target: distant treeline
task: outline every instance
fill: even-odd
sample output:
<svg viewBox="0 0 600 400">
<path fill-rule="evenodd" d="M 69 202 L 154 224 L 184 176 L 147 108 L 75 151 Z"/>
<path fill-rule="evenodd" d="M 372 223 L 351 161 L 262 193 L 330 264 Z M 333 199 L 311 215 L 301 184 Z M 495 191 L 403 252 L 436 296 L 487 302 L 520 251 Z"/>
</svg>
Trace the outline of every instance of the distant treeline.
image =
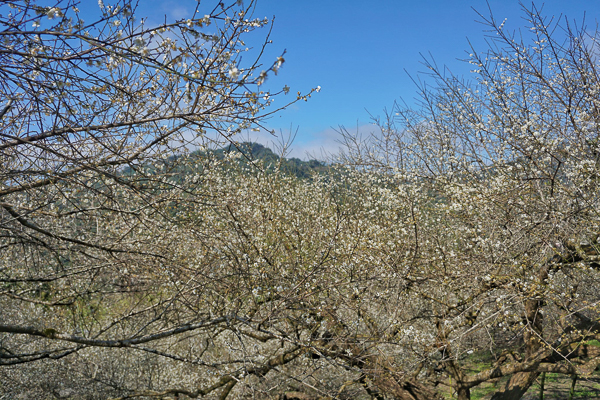
<svg viewBox="0 0 600 400">
<path fill-rule="evenodd" d="M 233 152 L 242 154 L 238 159 L 244 164 L 255 161 L 261 161 L 266 171 L 273 170 L 278 167 L 282 171 L 296 176 L 300 178 L 308 178 L 314 173 L 322 173 L 327 169 L 327 165 L 323 162 L 316 160 L 303 161 L 297 158 L 289 158 L 281 157 L 275 153 L 269 148 L 254 142 L 243 142 L 236 145 L 232 144 L 217 150 L 210 151 L 217 158 L 224 158 L 226 154 Z M 205 152 L 195 151 L 192 155 L 204 155 Z"/>
</svg>

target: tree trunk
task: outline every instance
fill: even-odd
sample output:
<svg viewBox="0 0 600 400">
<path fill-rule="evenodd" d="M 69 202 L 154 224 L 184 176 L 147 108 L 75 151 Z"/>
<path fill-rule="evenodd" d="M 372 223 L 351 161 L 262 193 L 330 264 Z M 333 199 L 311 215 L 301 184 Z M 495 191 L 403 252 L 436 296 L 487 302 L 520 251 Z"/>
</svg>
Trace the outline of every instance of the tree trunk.
<svg viewBox="0 0 600 400">
<path fill-rule="evenodd" d="M 520 400 L 522 397 L 539 375 L 539 372 L 521 372 L 513 375 L 511 378 L 500 391 L 494 393 L 490 400 Z"/>
<path fill-rule="evenodd" d="M 529 328 L 524 332 L 525 352 L 525 359 L 533 357 L 541 345 L 543 317 L 540 311 L 542 304 L 540 300 L 534 299 L 525 300 L 525 317 Z M 541 373 L 534 371 L 532 372 L 522 372 L 514 374 L 501 390 L 497 392 L 492 396 L 491 400 L 519 400 L 525 393 Z M 543 279 L 547 275 L 544 269 L 541 273 Z"/>
<path fill-rule="evenodd" d="M 574 395 L 577 378 L 577 375 L 573 375 L 572 377 L 572 381 L 570 389 L 569 396 L 568 400 L 572 400 Z"/>
<path fill-rule="evenodd" d="M 457 388 L 457 400 L 470 400 L 470 389 L 465 387 L 461 387 Z"/>
<path fill-rule="evenodd" d="M 391 394 L 399 400 L 431 400 L 444 399 L 436 391 L 431 389 L 420 383 L 410 380 L 401 382 L 397 387 L 387 393 Z"/>
</svg>

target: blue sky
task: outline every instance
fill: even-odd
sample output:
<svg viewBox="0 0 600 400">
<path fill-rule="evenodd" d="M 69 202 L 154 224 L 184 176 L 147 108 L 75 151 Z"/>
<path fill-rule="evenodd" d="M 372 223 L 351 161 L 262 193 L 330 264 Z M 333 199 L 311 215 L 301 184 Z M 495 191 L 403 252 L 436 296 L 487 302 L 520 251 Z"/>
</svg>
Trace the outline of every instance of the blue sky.
<svg viewBox="0 0 600 400">
<path fill-rule="evenodd" d="M 269 127 L 285 134 L 291 128 L 298 131 L 293 147 L 292 155 L 304 158 L 307 151 L 317 154 L 320 147 L 335 151 L 337 135 L 334 130 L 340 126 L 363 131 L 371 129 L 369 113 L 376 116 L 402 99 L 409 104 L 413 104 L 417 89 L 408 74 L 416 78 L 423 69 L 422 55 L 432 56 L 440 66 L 446 64 L 454 74 L 469 76 L 469 65 L 458 60 L 468 57 L 468 38 L 477 50 L 486 50 L 484 26 L 476 21 L 480 19 L 471 7 L 489 16 L 488 6 L 485 0 L 425 0 L 415 1 L 393 0 L 258 0 L 255 17 L 276 17 L 272 37 L 273 42 L 265 56 L 265 64 L 269 64 L 286 49 L 286 61 L 278 76 L 269 77 L 268 86 L 277 90 L 288 84 L 293 93 L 299 90 L 305 92 L 319 85 L 323 89 L 307 102 L 298 103 L 266 122 Z M 536 2 L 546 16 L 566 16 L 581 23 L 585 11 L 588 28 L 595 28 L 596 21 L 600 19 L 600 1 L 583 0 Z M 196 2 L 179 0 L 140 0 L 140 11 L 153 19 L 188 17 Z M 501 20 L 507 18 L 506 27 L 511 30 L 526 26 L 518 0 L 490 0 L 489 5 L 496 19 Z M 268 141 L 266 135 L 259 140 Z M 214 2 L 203 0 L 208 5 Z"/>
</svg>

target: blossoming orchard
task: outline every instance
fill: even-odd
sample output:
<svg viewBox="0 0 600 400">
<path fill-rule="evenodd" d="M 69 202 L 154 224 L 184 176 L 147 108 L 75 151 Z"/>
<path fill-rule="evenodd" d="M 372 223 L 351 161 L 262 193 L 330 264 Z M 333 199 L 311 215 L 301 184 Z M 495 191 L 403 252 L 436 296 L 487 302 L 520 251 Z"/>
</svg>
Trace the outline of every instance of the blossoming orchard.
<svg viewBox="0 0 600 400">
<path fill-rule="evenodd" d="M 284 65 L 284 55 L 263 60 L 272 21 L 253 17 L 254 2 L 194 2 L 192 16 L 150 27 L 129 0 L 98 4 L 92 19 L 73 1 L 6 0 L 0 4 L 0 398 L 187 398 L 406 399 L 481 398 L 481 390 L 494 400 L 520 399 L 527 393 L 543 396 L 546 374 L 564 377 L 575 386 L 596 379 L 600 356 L 599 270 L 600 202 L 600 75 L 597 33 L 559 20 L 546 20 L 534 6 L 525 10 L 528 31 L 517 37 L 492 17 L 481 16 L 494 36 L 487 50 L 471 49 L 472 74 L 467 82 L 448 75 L 431 62 L 429 84 L 420 88 L 421 104 L 413 109 L 394 108 L 369 138 L 341 130 L 344 152 L 308 178 L 292 174 L 281 166 L 256 159 L 237 139 L 247 129 L 264 129 L 276 98 L 282 109 L 313 94 L 292 95 L 284 82 L 277 93 L 263 88 Z M 264 36 L 258 47 L 245 44 L 256 31 Z"/>
</svg>

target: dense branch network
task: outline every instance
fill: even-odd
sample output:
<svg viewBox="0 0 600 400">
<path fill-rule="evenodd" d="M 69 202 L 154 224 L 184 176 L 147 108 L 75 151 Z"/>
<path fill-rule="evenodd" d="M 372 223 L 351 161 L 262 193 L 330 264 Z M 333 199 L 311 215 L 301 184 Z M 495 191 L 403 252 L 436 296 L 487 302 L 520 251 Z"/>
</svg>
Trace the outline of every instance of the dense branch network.
<svg viewBox="0 0 600 400">
<path fill-rule="evenodd" d="M 61 379 L 84 395 L 123 398 L 146 397 L 262 397 L 301 391 L 315 397 L 429 400 L 453 394 L 467 400 L 474 389 L 502 379 L 491 399 L 520 399 L 543 372 L 588 378 L 600 364 L 598 295 L 600 260 L 598 96 L 600 92 L 595 37 L 565 25 L 565 37 L 556 37 L 562 21 L 548 21 L 534 8 L 524 10 L 532 29 L 524 36 L 512 35 L 492 18 L 485 19 L 495 34 L 488 53 L 471 52 L 475 81 L 461 81 L 428 64 L 434 85 L 421 87 L 422 104 L 415 109 L 394 108 L 369 138 L 341 131 L 348 149 L 339 159 L 302 180 L 285 170 L 286 159 L 269 155 L 261 161 L 234 136 L 249 127 L 262 128 L 274 94 L 261 91 L 267 75 L 281 67 L 283 56 L 262 71 L 260 57 L 243 63 L 245 34 L 268 23 L 250 17 L 254 3 L 218 4 L 204 16 L 149 28 L 136 19 L 130 2 L 100 6 L 101 17 L 95 23 L 84 23 L 73 1 L 44 8 L 31 1 L 10 1 L 0 6 L 12 9 L 0 18 L 0 178 L 0 362 L 3 388 L 35 388 L 30 397 L 63 390 Z M 470 368 L 477 359 L 486 360 L 477 372 Z M 60 367 L 50 376 L 45 362 Z"/>
</svg>

